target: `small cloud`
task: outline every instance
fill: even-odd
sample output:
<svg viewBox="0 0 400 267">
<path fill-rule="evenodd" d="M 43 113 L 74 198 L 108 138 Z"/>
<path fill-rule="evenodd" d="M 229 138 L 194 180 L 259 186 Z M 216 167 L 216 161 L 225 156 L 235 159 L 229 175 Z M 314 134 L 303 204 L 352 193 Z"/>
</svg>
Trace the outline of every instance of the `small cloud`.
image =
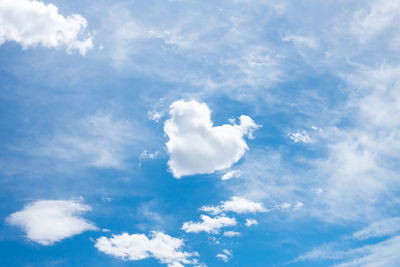
<svg viewBox="0 0 400 267">
<path fill-rule="evenodd" d="M 221 178 L 221 180 L 228 180 L 232 178 L 237 178 L 241 176 L 241 172 L 238 170 L 234 170 L 229 172 L 228 172 L 224 174 Z"/>
<path fill-rule="evenodd" d="M 232 218 L 224 216 L 210 217 L 206 215 L 201 215 L 200 217 L 202 221 L 197 223 L 191 221 L 189 222 L 185 222 L 182 227 L 182 230 L 189 233 L 198 233 L 203 231 L 208 233 L 217 234 L 219 233 L 219 229 L 230 226 L 235 226 L 237 223 L 235 218 Z"/>
<path fill-rule="evenodd" d="M 220 205 L 216 206 L 204 206 L 200 208 L 200 210 L 214 215 L 224 212 L 232 212 L 241 214 L 245 213 L 268 212 L 269 210 L 265 208 L 261 202 L 256 202 L 248 200 L 242 197 L 234 196 L 230 200 L 226 201 L 222 201 Z"/>
<path fill-rule="evenodd" d="M 216 257 L 221 259 L 222 261 L 227 262 L 228 262 L 231 257 L 232 257 L 232 253 L 228 250 L 227 249 L 223 249 L 223 253 L 220 253 L 216 255 Z"/>
<path fill-rule="evenodd" d="M 240 236 L 241 234 L 240 232 L 232 231 L 227 231 L 222 234 L 226 237 L 231 237 Z"/>
<path fill-rule="evenodd" d="M 293 211 L 298 210 L 304 206 L 305 205 L 301 202 L 297 202 L 296 204 L 293 204 L 285 202 L 283 203 L 282 203 L 278 205 L 277 206 L 278 209 L 283 209 L 285 210 L 292 209 Z"/>
<path fill-rule="evenodd" d="M 258 223 L 258 221 L 254 219 L 246 219 L 246 223 L 244 224 L 248 227 L 252 227 L 251 226 L 259 224 Z"/>
<path fill-rule="evenodd" d="M 162 112 L 150 111 L 149 111 L 147 115 L 148 115 L 148 119 L 151 120 L 152 120 L 157 123 L 160 121 L 163 115 L 163 113 Z"/>
<path fill-rule="evenodd" d="M 300 142 L 305 143 L 311 143 L 312 141 L 312 140 L 309 135 L 306 131 L 301 131 L 297 132 L 288 134 L 288 137 L 293 141 L 296 143 Z"/>
<path fill-rule="evenodd" d="M 297 210 L 303 207 L 305 205 L 301 202 L 297 202 L 294 206 L 293 210 Z"/>
<path fill-rule="evenodd" d="M 24 230 L 27 238 L 42 245 L 48 246 L 64 239 L 81 233 L 90 230 L 99 230 L 95 225 L 81 217 L 81 214 L 90 211 L 91 207 L 76 201 L 58 200 L 40 200 L 26 205 L 23 210 L 13 213 L 6 218 L 6 220 L 9 224 L 17 226 Z"/>
<path fill-rule="evenodd" d="M 288 203 L 284 202 L 286 203 L 281 203 L 278 207 L 281 209 L 287 209 L 293 206 L 291 205 L 293 204 Z"/>
<path fill-rule="evenodd" d="M 229 261 L 229 257 L 227 255 L 219 253 L 219 254 L 216 255 L 216 257 L 221 259 L 222 261 L 227 262 Z"/>
<path fill-rule="evenodd" d="M 140 160 L 147 159 L 154 159 L 158 157 L 160 153 L 159 151 L 151 152 L 147 152 L 149 151 L 145 150 L 140 154 L 139 158 Z"/>
<path fill-rule="evenodd" d="M 308 36 L 292 35 L 287 35 L 280 39 L 283 41 L 288 42 L 292 42 L 297 46 L 305 46 L 312 49 L 316 49 L 318 48 L 318 44 L 317 40 L 313 37 Z"/>
</svg>

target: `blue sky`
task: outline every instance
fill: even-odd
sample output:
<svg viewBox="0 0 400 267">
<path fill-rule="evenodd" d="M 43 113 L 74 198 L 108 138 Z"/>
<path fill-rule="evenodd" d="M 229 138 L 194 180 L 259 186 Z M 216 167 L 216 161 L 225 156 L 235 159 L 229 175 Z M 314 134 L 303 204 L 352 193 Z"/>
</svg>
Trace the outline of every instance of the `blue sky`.
<svg viewBox="0 0 400 267">
<path fill-rule="evenodd" d="M 0 249 L 1 266 L 386 266 L 400 266 L 400 179 L 399 175 L 400 137 L 400 31 L 400 2 L 395 0 L 353 1 L 186 1 L 182 0 L 134 1 L 60 1 L 2 0 L 0 4 Z"/>
</svg>

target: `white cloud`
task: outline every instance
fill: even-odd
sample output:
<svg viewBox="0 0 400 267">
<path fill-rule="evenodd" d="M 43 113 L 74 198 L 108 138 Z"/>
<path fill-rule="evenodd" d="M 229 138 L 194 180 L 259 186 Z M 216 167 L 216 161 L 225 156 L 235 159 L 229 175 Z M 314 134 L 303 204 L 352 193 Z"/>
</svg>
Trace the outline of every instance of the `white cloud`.
<svg viewBox="0 0 400 267">
<path fill-rule="evenodd" d="M 251 226 L 259 224 L 258 223 L 258 221 L 254 219 L 246 219 L 246 223 L 244 224 L 248 227 L 252 227 Z"/>
<path fill-rule="evenodd" d="M 235 226 L 237 223 L 235 218 L 232 218 L 224 216 L 218 216 L 213 218 L 206 215 L 201 215 L 200 217 L 202 221 L 197 223 L 191 221 L 189 222 L 185 222 L 182 227 L 182 229 L 186 232 L 194 233 L 198 233 L 203 231 L 209 233 L 215 234 L 219 233 L 219 229 L 225 227 L 231 226 Z"/>
<path fill-rule="evenodd" d="M 294 210 L 298 210 L 302 208 L 304 205 L 302 202 L 297 202 L 294 206 Z"/>
<path fill-rule="evenodd" d="M 224 174 L 221 178 L 221 180 L 228 180 L 232 178 L 236 178 L 241 176 L 241 172 L 238 170 L 234 170 L 229 172 L 228 172 Z"/>
<path fill-rule="evenodd" d="M 78 50 L 81 54 L 85 54 L 87 50 L 93 47 L 92 36 L 81 37 L 87 25 L 86 19 L 77 14 L 66 17 L 58 13 L 57 7 L 52 4 L 47 4 L 39 1 L 23 0 L 2 0 L 0 3 L 0 45 L 7 41 L 14 41 L 20 44 L 24 49 L 40 45 L 47 47 L 57 48 L 64 47 L 69 51 L 74 50 Z"/>
<path fill-rule="evenodd" d="M 377 35 L 383 31 L 391 26 L 396 26 L 397 28 L 397 23 L 392 23 L 397 19 L 398 21 L 400 13 L 399 12 L 400 4 L 398 1 L 388 0 L 380 0 L 376 1 L 373 1 L 372 4 L 363 9 L 359 10 L 354 16 L 351 23 L 351 32 L 358 37 L 361 42 L 367 41 L 371 38 Z"/>
<path fill-rule="evenodd" d="M 309 135 L 306 131 L 301 131 L 297 132 L 288 134 L 289 138 L 295 142 L 296 143 L 300 142 L 305 143 L 311 143 L 312 141 L 312 140 Z"/>
<path fill-rule="evenodd" d="M 315 38 L 307 36 L 295 35 L 287 35 L 282 38 L 282 41 L 288 42 L 292 42 L 297 46 L 306 46 L 313 49 L 317 49 L 318 47 L 318 43 Z"/>
<path fill-rule="evenodd" d="M 140 154 L 139 158 L 140 160 L 147 159 L 154 159 L 158 157 L 160 153 L 159 151 L 151 152 L 147 152 L 149 151 L 145 150 Z"/>
<path fill-rule="evenodd" d="M 339 263 L 332 266 L 338 267 L 348 267 L 355 266 L 376 267 L 397 266 L 400 259 L 400 255 L 398 252 L 400 248 L 400 236 L 395 236 L 388 239 L 374 243 L 346 249 L 344 248 L 345 244 L 337 243 L 326 244 L 296 258 L 292 262 L 304 261 L 327 260 L 334 260 Z"/>
<path fill-rule="evenodd" d="M 175 178 L 179 178 L 186 175 L 213 173 L 214 171 L 228 168 L 240 159 L 248 148 L 243 136 L 247 136 L 252 139 L 252 132 L 259 127 L 250 117 L 244 115 L 240 116 L 240 124 L 227 124 L 220 126 L 213 126 L 211 119 L 211 112 L 208 106 L 204 103 L 200 103 L 196 101 L 186 101 L 180 100 L 173 103 L 170 107 L 170 114 L 171 118 L 164 123 L 164 132 L 168 135 L 169 140 L 166 144 L 170 157 L 169 166 Z"/>
<path fill-rule="evenodd" d="M 98 228 L 90 222 L 82 218 L 81 214 L 91 210 L 91 207 L 75 201 L 57 200 L 40 200 L 26 205 L 23 210 L 13 213 L 7 217 L 6 221 L 11 224 L 22 228 L 26 233 L 27 238 L 42 245 L 51 245 L 56 242 L 71 236 L 76 235 L 88 230 L 98 230 Z"/>
<path fill-rule="evenodd" d="M 216 257 L 221 259 L 222 261 L 227 262 L 228 262 L 231 257 L 232 257 L 232 253 L 228 250 L 227 249 L 223 249 L 223 253 L 220 253 L 216 255 Z"/>
<path fill-rule="evenodd" d="M 105 237 L 101 237 L 97 239 L 95 246 L 98 250 L 102 252 L 124 260 L 130 260 L 134 261 L 141 260 L 152 257 L 158 259 L 161 263 L 166 264 L 170 267 L 181 266 L 184 264 L 197 264 L 198 260 L 191 258 L 199 255 L 195 252 L 190 253 L 182 251 L 181 248 L 185 245 L 182 239 L 172 237 L 161 232 L 154 231 L 151 234 L 149 239 L 145 234 L 134 234 L 130 235 L 126 233 L 119 235 L 114 235 L 110 238 Z"/>
<path fill-rule="evenodd" d="M 229 257 L 227 255 L 219 253 L 219 254 L 216 255 L 216 257 L 221 259 L 222 261 L 227 262 L 229 261 Z"/>
<path fill-rule="evenodd" d="M 291 203 L 283 202 L 285 203 L 280 203 L 282 204 L 278 205 L 279 208 L 284 209 L 288 209 L 293 206 L 292 205 Z"/>
<path fill-rule="evenodd" d="M 232 231 L 227 231 L 222 234 L 226 237 L 233 237 L 240 236 L 241 234 L 240 232 Z"/>
<path fill-rule="evenodd" d="M 352 234 L 352 237 L 356 239 L 362 240 L 376 237 L 380 237 L 389 235 L 400 231 L 400 217 L 394 217 L 396 218 L 391 218 L 383 220 L 376 222 L 361 230 Z"/>
<path fill-rule="evenodd" d="M 243 213 L 247 213 L 266 212 L 268 211 L 263 205 L 261 202 L 256 202 L 248 200 L 242 197 L 234 196 L 229 200 L 227 201 L 222 201 L 220 205 L 216 206 L 205 206 L 201 207 L 201 211 L 207 212 L 214 215 L 224 212 L 233 212 L 241 214 Z"/>
</svg>

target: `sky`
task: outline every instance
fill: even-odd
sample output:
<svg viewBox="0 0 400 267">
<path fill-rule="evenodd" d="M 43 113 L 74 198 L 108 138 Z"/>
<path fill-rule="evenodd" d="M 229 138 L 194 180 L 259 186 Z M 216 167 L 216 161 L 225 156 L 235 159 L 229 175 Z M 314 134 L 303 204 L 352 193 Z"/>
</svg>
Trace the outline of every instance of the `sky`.
<svg viewBox="0 0 400 267">
<path fill-rule="evenodd" d="M 90 1 L 86 0 L 0 0 L 0 266 L 198 266 L 338 266 L 400 267 L 400 53 L 400 0 L 335 1 L 243 0 L 145 0 Z"/>
</svg>

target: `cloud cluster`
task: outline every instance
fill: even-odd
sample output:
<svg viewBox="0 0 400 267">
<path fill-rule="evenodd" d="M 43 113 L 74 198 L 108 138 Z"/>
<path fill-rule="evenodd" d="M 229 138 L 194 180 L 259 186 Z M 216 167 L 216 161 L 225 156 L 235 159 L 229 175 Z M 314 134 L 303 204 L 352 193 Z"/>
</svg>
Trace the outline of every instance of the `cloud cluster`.
<svg viewBox="0 0 400 267">
<path fill-rule="evenodd" d="M 250 117 L 244 115 L 240 116 L 240 124 L 227 124 L 219 126 L 213 126 L 211 119 L 211 111 L 205 103 L 200 103 L 194 100 L 190 101 L 179 100 L 174 102 L 170 107 L 170 114 L 171 118 L 166 121 L 164 125 L 164 131 L 170 140 L 166 144 L 170 158 L 168 163 L 174 177 L 178 178 L 187 175 L 213 173 L 214 171 L 228 168 L 240 159 L 248 148 L 247 144 L 243 138 L 245 135 L 252 139 L 252 132 L 259 127 Z"/>
<path fill-rule="evenodd" d="M 145 234 L 130 234 L 124 233 L 120 235 L 114 235 L 110 238 L 105 237 L 101 237 L 96 240 L 95 247 L 100 251 L 118 258 L 135 261 L 152 257 L 160 261 L 161 263 L 166 264 L 170 267 L 179 267 L 184 265 L 182 264 L 197 264 L 198 262 L 194 257 L 199 255 L 195 252 L 191 253 L 182 251 L 181 249 L 184 244 L 183 239 L 175 238 L 161 232 L 154 231 L 151 234 L 149 239 Z"/>
<path fill-rule="evenodd" d="M 9 224 L 17 226 L 23 229 L 26 233 L 27 238 L 42 245 L 51 245 L 56 242 L 88 230 L 99 230 L 96 226 L 90 222 L 82 218 L 81 214 L 91 210 L 90 206 L 75 201 L 59 200 L 40 200 L 26 205 L 23 210 L 13 213 L 6 218 L 6 220 Z"/>
<path fill-rule="evenodd" d="M 190 221 L 183 224 L 182 229 L 187 232 L 196 233 L 203 232 L 214 234 L 218 234 L 220 229 L 226 227 L 232 226 L 236 226 L 237 222 L 235 218 L 226 216 L 224 212 L 231 212 L 239 214 L 265 212 L 270 211 L 265 208 L 261 202 L 256 202 L 248 200 L 242 197 L 234 196 L 230 200 L 222 201 L 220 205 L 214 206 L 204 206 L 199 209 L 202 211 L 208 213 L 212 215 L 217 215 L 219 216 L 212 217 L 205 215 L 201 215 L 200 217 L 202 221 L 200 222 L 194 222 Z M 241 234 L 239 232 L 231 231 L 224 232 L 224 236 L 229 237 L 239 236 Z M 248 219 L 246 222 L 246 226 L 250 226 L 258 222 L 254 220 Z"/>
<path fill-rule="evenodd" d="M 42 2 L 33 0 L 2 0 L 0 3 L 0 45 L 7 41 L 14 41 L 20 44 L 24 49 L 40 45 L 51 48 L 56 48 L 65 47 L 67 51 L 78 50 L 81 54 L 85 54 L 88 49 L 92 48 L 93 44 L 91 36 L 82 37 L 87 26 L 87 22 L 85 18 L 77 14 L 66 17 L 58 13 L 58 8 L 52 4 L 46 4 Z"/>
</svg>

